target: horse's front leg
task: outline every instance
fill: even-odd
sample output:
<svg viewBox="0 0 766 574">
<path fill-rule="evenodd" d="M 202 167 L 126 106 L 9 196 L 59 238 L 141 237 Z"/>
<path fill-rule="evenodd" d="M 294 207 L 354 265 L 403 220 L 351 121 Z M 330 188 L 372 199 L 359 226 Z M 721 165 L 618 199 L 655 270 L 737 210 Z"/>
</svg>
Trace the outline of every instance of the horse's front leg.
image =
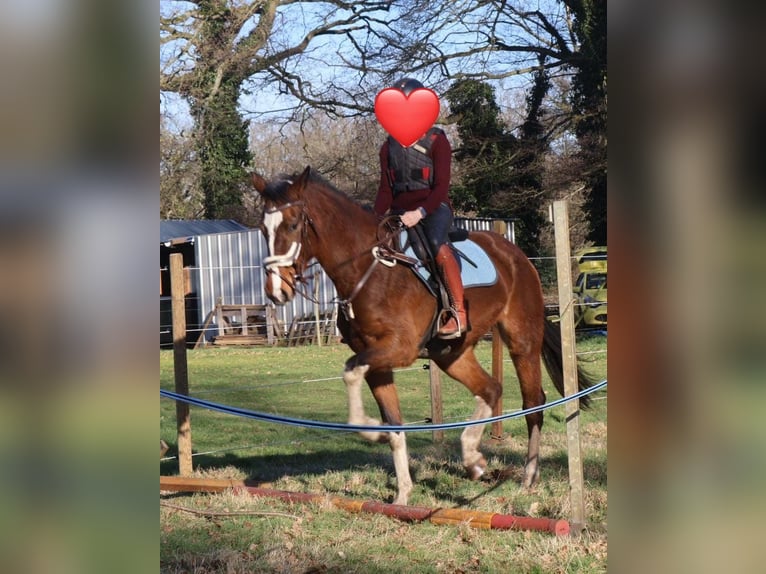
<svg viewBox="0 0 766 574">
<path fill-rule="evenodd" d="M 379 425 L 380 421 L 365 414 L 361 396 L 361 381 L 365 376 L 378 405 L 383 419 L 390 425 L 401 425 L 402 421 L 398 397 L 393 381 L 393 371 L 387 371 L 368 373 L 370 365 L 362 365 L 352 366 L 354 361 L 349 361 L 343 377 L 347 387 L 349 402 L 349 424 Z M 388 433 L 371 431 L 365 431 L 360 433 L 365 439 L 377 442 L 389 442 L 392 452 L 395 471 L 397 479 L 397 494 L 394 504 L 406 505 L 413 486 L 410 474 L 405 432 Z"/>
<path fill-rule="evenodd" d="M 366 374 L 369 369 L 369 365 L 349 366 L 354 362 L 350 360 L 347 364 L 343 374 L 343 379 L 346 386 L 348 398 L 348 406 L 349 410 L 348 423 L 353 425 L 378 426 L 382 423 L 380 420 L 370 417 L 365 412 L 362 397 L 362 383 Z M 364 438 L 372 442 L 378 442 L 385 443 L 390 441 L 387 433 L 371 431 L 361 431 L 359 434 Z"/>
</svg>

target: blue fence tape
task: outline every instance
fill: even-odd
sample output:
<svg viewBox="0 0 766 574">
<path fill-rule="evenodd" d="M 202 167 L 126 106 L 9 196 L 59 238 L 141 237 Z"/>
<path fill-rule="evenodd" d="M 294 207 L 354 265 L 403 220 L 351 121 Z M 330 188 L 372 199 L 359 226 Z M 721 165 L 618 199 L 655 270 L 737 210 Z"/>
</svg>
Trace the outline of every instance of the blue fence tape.
<svg viewBox="0 0 766 574">
<path fill-rule="evenodd" d="M 160 396 L 192 405 L 228 414 L 268 422 L 310 428 L 351 432 L 373 431 L 392 432 L 420 432 L 455 429 L 483 424 L 487 424 L 519 417 L 555 407 L 567 402 L 598 391 L 607 385 L 607 379 L 573 395 L 535 407 L 516 412 L 483 419 L 459 422 L 434 424 L 400 425 L 385 425 L 373 426 L 326 422 L 280 416 L 234 407 L 160 389 Z"/>
</svg>

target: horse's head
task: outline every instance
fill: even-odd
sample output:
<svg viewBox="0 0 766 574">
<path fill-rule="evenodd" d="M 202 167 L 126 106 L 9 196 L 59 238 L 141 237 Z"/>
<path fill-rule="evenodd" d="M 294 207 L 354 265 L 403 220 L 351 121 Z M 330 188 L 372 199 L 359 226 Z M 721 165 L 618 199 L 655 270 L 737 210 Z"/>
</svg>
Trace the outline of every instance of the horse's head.
<svg viewBox="0 0 766 574">
<path fill-rule="evenodd" d="M 264 200 L 264 213 L 262 229 L 267 241 L 269 256 L 264 259 L 266 278 L 266 294 L 274 303 L 283 304 L 291 301 L 295 294 L 295 286 L 312 255 L 306 242 L 309 221 L 306 211 L 304 193 L 311 171 L 308 166 L 296 180 L 284 179 L 268 182 L 256 173 L 252 175 L 253 184 Z"/>
</svg>

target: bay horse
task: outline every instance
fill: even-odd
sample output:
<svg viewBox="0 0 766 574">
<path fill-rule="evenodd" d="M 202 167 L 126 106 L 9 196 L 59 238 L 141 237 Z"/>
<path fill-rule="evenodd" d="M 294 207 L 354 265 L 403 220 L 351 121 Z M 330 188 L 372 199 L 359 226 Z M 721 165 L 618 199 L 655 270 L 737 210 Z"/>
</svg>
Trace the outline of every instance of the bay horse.
<svg viewBox="0 0 766 574">
<path fill-rule="evenodd" d="M 470 232 L 470 238 L 484 249 L 497 268 L 497 281 L 492 285 L 464 289 L 470 329 L 460 338 L 423 347 L 437 309 L 436 298 L 406 265 L 376 265 L 372 248 L 380 244 L 381 225 L 378 216 L 342 193 L 308 167 L 302 173 L 270 182 L 252 173 L 253 184 L 264 200 L 263 230 L 270 255 L 264 259 L 267 295 L 275 304 L 287 304 L 296 294 L 296 287 L 310 261 L 315 258 L 333 282 L 341 300 L 338 326 L 344 341 L 356 353 L 346 361 L 343 376 L 348 396 L 349 424 L 377 426 L 382 422 L 365 414 L 362 399 L 362 379 L 366 381 L 378 405 L 383 422 L 392 425 L 403 425 L 393 369 L 409 366 L 425 353 L 447 374 L 464 385 L 476 397 L 472 421 L 489 417 L 502 393 L 502 384 L 487 373 L 476 360 L 475 346 L 495 326 L 508 349 L 518 377 L 524 409 L 543 405 L 547 399 L 542 388 L 541 357 L 557 390 L 564 396 L 559 327 L 545 319 L 542 289 L 537 270 L 519 248 L 499 234 L 485 231 Z M 390 444 L 397 481 L 396 504 L 406 505 L 413 487 L 404 432 L 367 432 L 360 433 L 366 440 Z M 528 446 L 522 485 L 529 488 L 540 479 L 539 453 L 543 411 L 526 415 Z M 487 462 L 478 449 L 485 424 L 466 427 L 461 436 L 462 462 L 470 478 L 476 480 L 485 472 Z M 580 390 L 590 387 L 594 382 L 578 368 Z M 587 408 L 587 395 L 579 400 Z"/>
</svg>

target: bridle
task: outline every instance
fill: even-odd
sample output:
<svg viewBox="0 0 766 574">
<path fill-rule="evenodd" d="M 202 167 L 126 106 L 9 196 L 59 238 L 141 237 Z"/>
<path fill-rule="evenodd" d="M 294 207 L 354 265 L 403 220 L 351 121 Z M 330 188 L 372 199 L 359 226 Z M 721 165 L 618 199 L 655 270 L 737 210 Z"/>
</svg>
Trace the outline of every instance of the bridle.
<svg viewBox="0 0 766 574">
<path fill-rule="evenodd" d="M 388 267 L 393 267 L 398 260 L 408 264 L 413 264 L 417 262 L 390 247 L 392 239 L 396 237 L 401 229 L 399 216 L 386 216 L 379 222 L 376 237 L 377 241 L 365 250 L 338 264 L 336 268 L 348 264 L 370 252 L 373 257 L 372 262 L 355 286 L 348 298 L 336 300 L 349 314 L 352 319 L 354 315 L 351 305 L 352 300 L 359 294 L 371 275 L 377 264 L 381 263 Z M 293 283 L 280 276 L 280 279 L 289 284 L 292 289 L 313 303 L 320 303 L 304 289 L 299 289 L 297 284 L 307 284 L 305 273 L 307 266 L 299 261 L 303 243 L 307 241 L 307 223 L 318 237 L 316 226 L 306 210 L 306 203 L 302 201 L 295 201 L 271 208 L 263 213 L 266 215 L 281 212 L 291 207 L 299 206 L 301 210 L 302 225 L 300 241 L 293 241 L 286 253 L 270 255 L 262 260 L 267 273 L 279 274 L 279 267 L 295 267 L 296 272 Z"/>
<path fill-rule="evenodd" d="M 285 210 L 291 207 L 300 207 L 301 227 L 301 236 L 298 242 L 294 241 L 284 254 L 274 254 L 264 258 L 263 263 L 267 273 L 279 274 L 279 267 L 295 267 L 294 282 L 287 280 L 280 275 L 280 279 L 289 284 L 291 288 L 313 302 L 318 303 L 313 297 L 304 291 L 299 289 L 297 283 L 304 284 L 308 283 L 304 275 L 307 266 L 299 261 L 302 248 L 308 237 L 306 233 L 307 223 L 316 232 L 314 224 L 306 210 L 306 205 L 304 201 L 295 201 L 276 206 L 265 211 L 264 215 L 274 214 Z M 276 229 L 272 232 L 276 235 Z"/>
</svg>

